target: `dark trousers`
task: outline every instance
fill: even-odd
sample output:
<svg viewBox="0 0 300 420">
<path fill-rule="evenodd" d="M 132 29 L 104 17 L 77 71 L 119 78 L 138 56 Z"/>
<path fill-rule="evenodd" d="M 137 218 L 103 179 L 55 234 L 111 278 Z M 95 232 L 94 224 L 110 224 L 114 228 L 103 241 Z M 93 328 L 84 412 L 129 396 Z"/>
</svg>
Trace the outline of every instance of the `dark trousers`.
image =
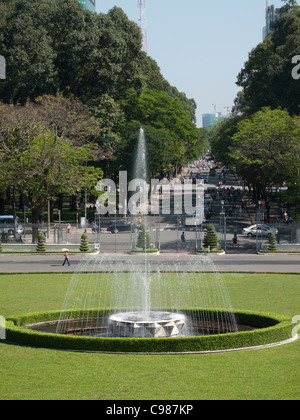
<svg viewBox="0 0 300 420">
<path fill-rule="evenodd" d="M 69 267 L 70 265 L 70 263 L 68 258 L 65 258 L 63 265 L 64 266 L 67 261 L 68 265 Z"/>
</svg>

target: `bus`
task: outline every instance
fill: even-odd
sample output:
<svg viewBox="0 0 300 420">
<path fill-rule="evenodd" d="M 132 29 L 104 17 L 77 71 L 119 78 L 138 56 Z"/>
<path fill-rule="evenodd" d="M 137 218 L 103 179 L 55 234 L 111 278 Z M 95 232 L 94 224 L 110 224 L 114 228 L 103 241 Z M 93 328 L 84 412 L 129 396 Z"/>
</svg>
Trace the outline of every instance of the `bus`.
<svg viewBox="0 0 300 420">
<path fill-rule="evenodd" d="M 0 216 L 0 235 L 6 234 L 9 236 L 14 236 L 15 230 L 14 220 L 14 216 L 10 215 L 6 215 L 8 216 Z M 23 228 L 20 222 L 18 215 L 16 218 L 17 229 L 16 233 L 20 234 L 19 235 L 23 233 Z"/>
</svg>

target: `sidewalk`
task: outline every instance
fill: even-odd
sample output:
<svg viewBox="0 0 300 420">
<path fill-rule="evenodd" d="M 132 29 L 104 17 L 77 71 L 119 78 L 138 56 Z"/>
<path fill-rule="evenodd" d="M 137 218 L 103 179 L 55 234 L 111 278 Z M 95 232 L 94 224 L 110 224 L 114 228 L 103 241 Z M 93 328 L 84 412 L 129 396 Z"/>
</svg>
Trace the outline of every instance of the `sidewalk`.
<svg viewBox="0 0 300 420">
<path fill-rule="evenodd" d="M 119 254 L 115 255 L 108 254 L 93 255 L 89 254 L 85 255 L 80 254 L 70 255 L 70 260 L 71 266 L 62 267 L 63 259 L 63 255 L 15 255 L 11 254 L 7 255 L 0 254 L 0 273 L 61 273 L 108 272 L 145 271 L 145 260 L 148 271 L 171 272 L 197 272 L 201 273 L 206 271 L 211 272 L 245 272 L 300 273 L 299 255 L 213 255 L 207 256 L 180 254 L 166 254 L 147 256 L 146 261 L 144 256 Z"/>
</svg>

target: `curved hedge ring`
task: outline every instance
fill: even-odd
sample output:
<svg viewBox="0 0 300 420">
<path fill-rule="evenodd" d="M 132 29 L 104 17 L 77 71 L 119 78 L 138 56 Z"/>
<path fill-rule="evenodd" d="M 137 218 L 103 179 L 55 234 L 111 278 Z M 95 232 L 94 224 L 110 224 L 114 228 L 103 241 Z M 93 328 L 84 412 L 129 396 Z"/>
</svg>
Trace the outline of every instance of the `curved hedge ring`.
<svg viewBox="0 0 300 420">
<path fill-rule="evenodd" d="M 292 336 L 293 325 L 289 318 L 274 314 L 256 312 L 234 311 L 238 323 L 246 323 L 254 325 L 259 329 L 234 333 L 191 337 L 165 338 L 110 338 L 96 337 L 74 336 L 40 332 L 23 327 L 35 323 L 57 321 L 61 315 L 61 311 L 32 313 L 9 317 L 6 321 L 6 341 L 11 343 L 35 347 L 62 350 L 88 352 L 127 353 L 152 353 L 156 354 L 218 352 L 217 351 L 239 350 L 280 344 L 292 341 L 297 338 Z M 79 310 L 72 313 L 76 319 L 76 314 L 85 315 Z M 109 311 L 102 311 L 101 316 L 107 315 Z M 180 311 L 189 314 L 189 309 Z M 93 316 L 91 309 L 88 315 Z"/>
</svg>

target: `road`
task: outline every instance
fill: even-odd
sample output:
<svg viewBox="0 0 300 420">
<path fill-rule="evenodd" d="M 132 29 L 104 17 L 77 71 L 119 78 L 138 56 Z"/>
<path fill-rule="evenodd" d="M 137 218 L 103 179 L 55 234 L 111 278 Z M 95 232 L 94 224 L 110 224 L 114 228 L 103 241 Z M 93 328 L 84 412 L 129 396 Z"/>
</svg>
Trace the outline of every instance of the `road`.
<svg viewBox="0 0 300 420">
<path fill-rule="evenodd" d="M 195 193 L 193 193 L 194 185 L 188 184 L 184 186 L 184 195 L 181 191 L 181 185 L 177 184 L 175 191 L 168 195 L 167 190 L 162 192 L 161 199 L 160 215 L 150 215 L 142 218 L 142 222 L 148 226 L 153 245 L 163 253 L 182 252 L 181 235 L 183 231 L 186 233 L 186 252 L 193 252 L 200 247 L 204 237 L 205 229 L 205 225 L 191 226 L 185 226 L 186 217 L 183 212 L 186 207 L 186 203 L 190 203 L 195 206 Z M 256 242 L 255 238 L 248 238 L 241 235 L 243 228 L 250 225 L 252 220 L 247 211 L 234 217 L 228 217 L 231 205 L 229 201 L 225 201 L 224 208 L 221 204 L 221 198 L 218 193 L 214 200 L 209 204 L 212 213 L 211 218 L 207 221 L 214 224 L 220 240 L 224 238 L 221 232 L 225 231 L 224 225 L 221 224 L 220 213 L 224 210 L 227 214 L 226 237 L 226 251 L 229 253 L 256 253 Z M 129 252 L 136 242 L 138 235 L 130 232 L 121 232 L 114 234 L 107 232 L 107 228 L 114 219 L 109 219 L 103 216 L 100 223 L 101 225 L 101 234 L 97 235 L 89 232 L 89 240 L 96 242 L 101 242 L 101 251 L 114 253 L 123 252 Z M 218 178 L 218 172 L 215 177 L 209 176 L 208 172 L 201 172 L 208 178 L 208 183 L 204 185 L 204 189 L 211 188 L 215 188 Z M 236 231 L 239 236 L 239 248 L 233 249 L 231 239 Z M 229 186 L 233 186 L 236 190 L 240 187 L 232 176 L 228 176 L 227 183 Z M 133 217 L 128 220 L 133 224 L 138 224 L 138 217 Z M 182 215 L 177 215 L 178 209 L 183 210 Z M 80 242 L 79 237 L 75 238 L 73 235 L 73 240 Z M 225 249 L 225 244 L 223 240 L 221 246 Z"/>
<path fill-rule="evenodd" d="M 300 273 L 300 256 L 298 255 L 231 255 L 223 255 L 205 256 L 183 253 L 169 254 L 165 253 L 160 255 L 146 256 L 146 262 L 149 270 L 158 271 L 207 271 L 234 272 L 266 272 L 289 273 Z M 118 254 L 89 255 L 85 256 L 78 254 L 70 255 L 71 267 L 62 267 L 63 259 L 63 255 L 52 254 L 40 255 L 31 254 L 27 255 L 0 254 L 0 273 L 11 273 L 66 272 L 89 271 L 119 271 L 134 270 L 135 268 L 144 269 L 145 265 L 145 257 L 140 255 Z"/>
</svg>

